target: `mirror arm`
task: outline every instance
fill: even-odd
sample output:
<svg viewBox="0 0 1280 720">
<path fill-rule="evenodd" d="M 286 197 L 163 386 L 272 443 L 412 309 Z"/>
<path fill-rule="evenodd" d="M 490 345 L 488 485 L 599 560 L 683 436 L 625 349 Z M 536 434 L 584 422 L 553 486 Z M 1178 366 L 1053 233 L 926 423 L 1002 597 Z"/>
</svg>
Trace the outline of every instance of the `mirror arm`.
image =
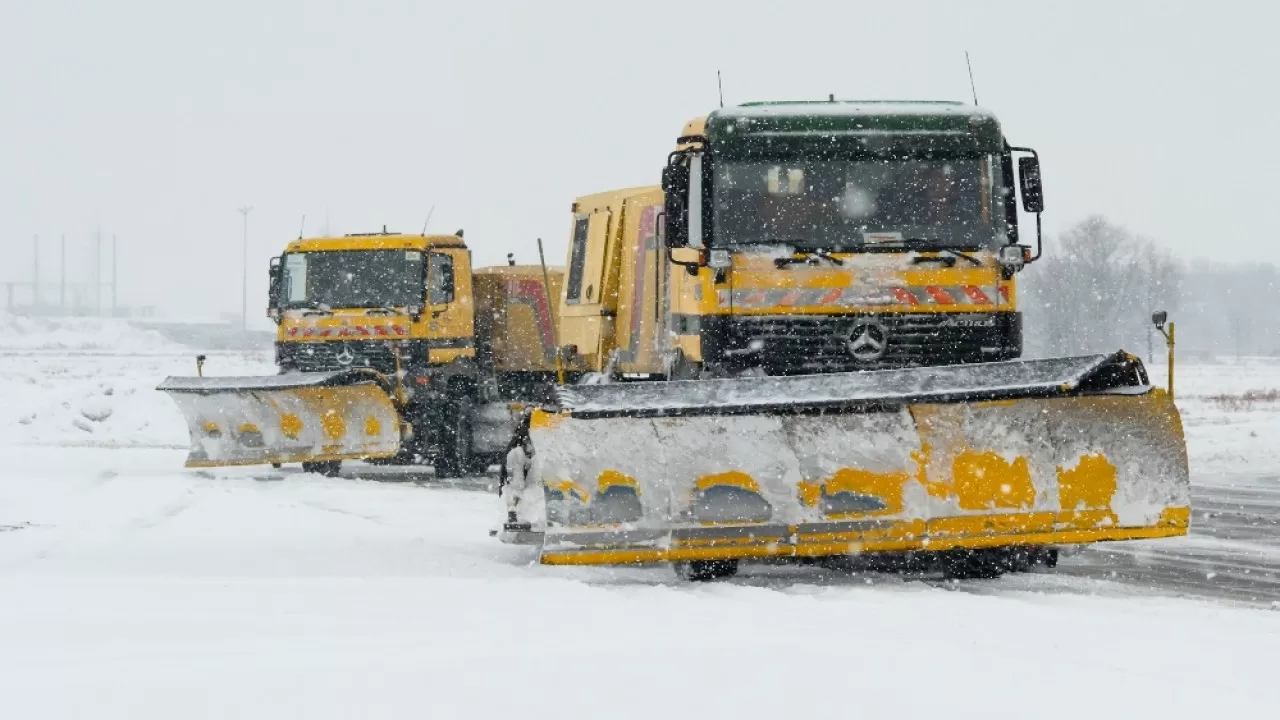
<svg viewBox="0 0 1280 720">
<path fill-rule="evenodd" d="M 1033 262 L 1039 259 L 1043 253 L 1042 226 L 1042 212 L 1035 212 L 1036 220 L 1037 246 L 1036 254 L 1027 262 Z M 1038 165 L 1039 159 L 1038 152 L 1033 148 L 1028 147 L 1008 146 L 1008 151 L 1026 153 L 1035 158 Z"/>
<path fill-rule="evenodd" d="M 1036 253 L 1028 261 L 1028 263 L 1037 261 L 1043 255 L 1042 230 L 1042 224 L 1041 219 L 1042 213 L 1035 213 L 1036 223 L 1037 245 Z"/>
<path fill-rule="evenodd" d="M 675 265 L 680 266 L 686 269 L 690 275 L 696 275 L 701 267 L 705 266 L 705 257 L 703 257 L 703 251 L 699 249 L 699 260 L 695 261 L 682 261 L 674 259 L 674 249 L 668 246 L 667 249 L 667 258 L 669 262 Z"/>
</svg>

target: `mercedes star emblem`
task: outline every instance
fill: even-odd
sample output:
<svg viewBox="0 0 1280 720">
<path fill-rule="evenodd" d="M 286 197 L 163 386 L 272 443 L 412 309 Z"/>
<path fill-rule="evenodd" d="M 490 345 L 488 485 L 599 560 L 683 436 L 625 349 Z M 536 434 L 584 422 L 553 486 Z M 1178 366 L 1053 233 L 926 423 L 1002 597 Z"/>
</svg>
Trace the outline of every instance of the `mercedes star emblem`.
<svg viewBox="0 0 1280 720">
<path fill-rule="evenodd" d="M 887 347 L 887 334 L 883 326 L 874 322 L 860 322 L 853 327 L 847 342 L 848 351 L 857 360 L 867 362 L 878 360 L 885 354 Z"/>
<path fill-rule="evenodd" d="M 354 355 L 349 348 L 344 348 L 335 356 L 335 360 L 342 365 L 350 365 L 354 360 Z"/>
</svg>

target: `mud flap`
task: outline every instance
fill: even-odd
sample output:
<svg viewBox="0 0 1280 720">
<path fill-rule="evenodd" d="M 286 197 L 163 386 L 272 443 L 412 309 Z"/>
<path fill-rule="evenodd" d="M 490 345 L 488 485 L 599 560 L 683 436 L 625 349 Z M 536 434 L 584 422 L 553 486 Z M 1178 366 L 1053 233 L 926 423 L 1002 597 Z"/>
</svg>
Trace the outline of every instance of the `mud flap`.
<svg viewBox="0 0 1280 720">
<path fill-rule="evenodd" d="M 400 417 L 379 375 L 358 370 L 327 373 L 302 373 L 263 377 L 169 377 L 156 388 L 172 396 L 187 422 L 191 443 L 186 467 L 204 467 L 380 458 L 394 456 L 400 447 Z"/>
<path fill-rule="evenodd" d="M 530 530 L 544 533 L 542 563 L 601 564 L 793 556 L 820 557 L 868 552 L 929 551 L 1010 546 L 1039 546 L 1186 534 L 1189 515 L 1189 473 L 1178 410 L 1163 391 L 1150 386 L 1139 360 L 1122 352 L 1117 355 L 801 377 L 624 384 L 566 388 L 559 409 L 535 411 L 530 427 L 535 462 L 520 506 L 541 509 Z M 625 487 L 628 503 L 617 503 Z"/>
</svg>

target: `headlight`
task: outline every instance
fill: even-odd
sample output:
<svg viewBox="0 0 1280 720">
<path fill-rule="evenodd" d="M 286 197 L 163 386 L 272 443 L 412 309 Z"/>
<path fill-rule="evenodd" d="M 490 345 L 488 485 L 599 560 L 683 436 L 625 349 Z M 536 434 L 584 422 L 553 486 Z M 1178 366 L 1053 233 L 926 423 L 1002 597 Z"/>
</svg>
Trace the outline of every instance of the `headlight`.
<svg viewBox="0 0 1280 720">
<path fill-rule="evenodd" d="M 998 258 L 1000 264 L 1012 267 L 1020 267 L 1025 264 L 1024 248 L 1020 245 L 1005 245 L 999 249 Z"/>
</svg>

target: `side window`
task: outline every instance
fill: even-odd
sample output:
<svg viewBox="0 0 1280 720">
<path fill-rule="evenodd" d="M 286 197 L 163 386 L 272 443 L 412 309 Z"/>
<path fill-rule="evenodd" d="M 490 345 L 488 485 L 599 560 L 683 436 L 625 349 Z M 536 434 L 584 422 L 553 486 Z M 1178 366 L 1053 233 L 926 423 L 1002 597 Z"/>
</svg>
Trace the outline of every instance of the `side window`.
<svg viewBox="0 0 1280 720">
<path fill-rule="evenodd" d="M 587 250 L 589 216 L 581 216 L 576 219 L 573 233 L 569 274 L 566 289 L 566 300 L 568 304 L 576 304 L 580 302 Z"/>
<path fill-rule="evenodd" d="M 298 303 L 307 300 L 307 259 L 305 254 L 290 254 L 285 256 L 283 276 L 286 303 Z"/>
<path fill-rule="evenodd" d="M 449 304 L 454 300 L 455 291 L 453 261 L 451 256 L 443 253 L 430 253 L 428 268 L 428 301 L 431 306 Z"/>
</svg>

